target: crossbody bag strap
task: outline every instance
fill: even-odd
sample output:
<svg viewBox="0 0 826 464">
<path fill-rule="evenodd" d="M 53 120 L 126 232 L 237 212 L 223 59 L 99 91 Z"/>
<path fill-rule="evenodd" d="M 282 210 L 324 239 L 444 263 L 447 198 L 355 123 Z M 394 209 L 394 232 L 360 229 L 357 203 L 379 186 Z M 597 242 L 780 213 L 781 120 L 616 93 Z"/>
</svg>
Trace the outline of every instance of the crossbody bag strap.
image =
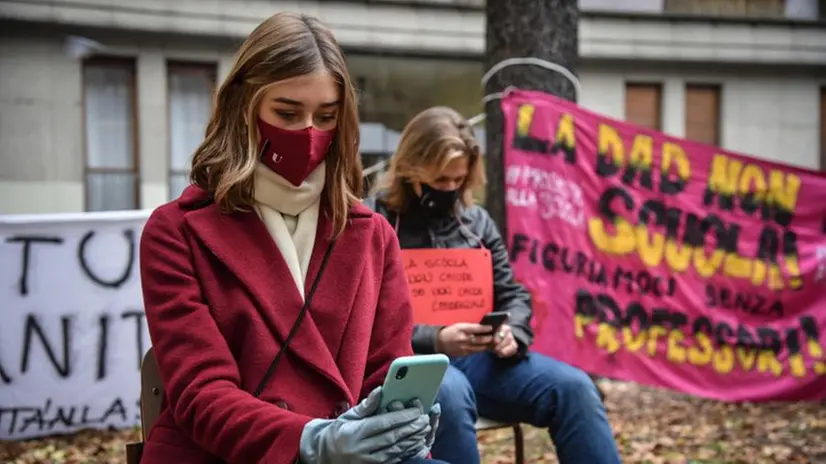
<svg viewBox="0 0 826 464">
<path fill-rule="evenodd" d="M 281 358 L 286 351 L 290 343 L 297 332 L 308 310 L 325 268 L 334 246 L 335 240 L 330 243 L 324 255 L 318 272 L 315 277 L 309 292 L 299 313 L 283 344 L 282 348 L 278 351 L 257 387 L 254 393 L 254 397 L 259 397 L 272 376 Z"/>
</svg>

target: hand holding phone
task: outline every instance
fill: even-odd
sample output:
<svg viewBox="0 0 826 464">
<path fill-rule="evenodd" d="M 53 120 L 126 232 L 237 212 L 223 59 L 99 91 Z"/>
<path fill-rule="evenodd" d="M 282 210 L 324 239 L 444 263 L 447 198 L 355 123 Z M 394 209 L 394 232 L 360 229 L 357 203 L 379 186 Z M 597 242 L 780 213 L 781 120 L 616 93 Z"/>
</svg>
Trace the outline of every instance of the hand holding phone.
<svg viewBox="0 0 826 464">
<path fill-rule="evenodd" d="M 473 323 L 455 323 L 439 330 L 436 342 L 436 351 L 447 355 L 451 357 L 459 357 L 481 352 L 485 351 L 493 341 L 492 327 Z"/>
<path fill-rule="evenodd" d="M 434 403 L 449 363 L 449 358 L 443 354 L 435 354 L 431 355 L 417 355 L 398 358 L 392 362 L 383 385 L 380 406 L 380 410 L 386 410 L 390 403 L 398 401 L 407 406 L 412 400 L 417 399 L 422 403 L 424 415 L 430 411 Z"/>
<path fill-rule="evenodd" d="M 509 312 L 505 311 L 500 311 L 496 312 L 492 312 L 485 315 L 480 322 L 480 325 L 486 326 L 490 326 L 492 329 L 488 335 L 491 335 L 497 332 L 502 325 L 508 321 L 509 317 Z"/>
</svg>

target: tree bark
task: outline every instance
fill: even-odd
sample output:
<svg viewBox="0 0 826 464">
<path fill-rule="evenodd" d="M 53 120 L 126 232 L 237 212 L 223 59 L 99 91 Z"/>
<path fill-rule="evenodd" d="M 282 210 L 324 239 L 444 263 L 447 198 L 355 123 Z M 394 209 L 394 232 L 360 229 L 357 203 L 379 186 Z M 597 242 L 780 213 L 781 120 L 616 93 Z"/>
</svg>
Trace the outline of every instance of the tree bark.
<svg viewBox="0 0 826 464">
<path fill-rule="evenodd" d="M 485 70 L 490 69 L 499 62 L 508 58 L 533 57 L 549 61 L 565 67 L 576 75 L 575 65 L 578 59 L 578 29 L 579 9 L 577 0 L 487 0 L 486 9 L 487 28 Z M 506 130 L 499 100 L 493 100 L 486 105 L 486 172 L 487 180 L 485 206 L 497 225 L 503 238 L 509 243 L 505 210 L 505 175 L 503 151 L 504 134 Z M 511 86 L 526 90 L 538 90 L 575 102 L 575 88 L 567 78 L 557 72 L 532 65 L 514 65 L 503 69 L 491 77 L 485 88 L 485 95 L 502 91 Z M 597 386 L 600 396 L 604 398 L 603 391 Z"/>
<path fill-rule="evenodd" d="M 565 67 L 575 74 L 575 67 L 578 57 L 578 22 L 579 12 L 577 0 L 487 0 L 486 9 L 487 24 L 485 70 L 489 69 L 497 63 L 508 58 L 533 57 L 549 61 Z M 503 163 L 503 143 L 505 130 L 500 101 L 494 100 L 486 105 L 486 173 L 488 181 L 486 189 L 486 207 L 498 226 L 503 237 L 508 241 L 505 211 L 505 175 Z M 531 65 L 514 65 L 503 69 L 490 78 L 485 89 L 485 94 L 503 91 L 509 85 L 525 90 L 539 90 L 573 101 L 575 97 L 574 87 L 565 77 L 554 71 Z"/>
</svg>

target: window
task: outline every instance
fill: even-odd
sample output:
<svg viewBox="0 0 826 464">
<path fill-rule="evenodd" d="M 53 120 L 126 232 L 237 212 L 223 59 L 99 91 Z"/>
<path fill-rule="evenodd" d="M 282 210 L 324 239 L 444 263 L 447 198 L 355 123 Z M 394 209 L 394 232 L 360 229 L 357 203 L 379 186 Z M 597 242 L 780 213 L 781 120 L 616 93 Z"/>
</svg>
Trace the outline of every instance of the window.
<svg viewBox="0 0 826 464">
<path fill-rule="evenodd" d="M 826 87 L 821 87 L 820 90 L 820 170 L 826 173 Z"/>
<path fill-rule="evenodd" d="M 786 0 L 670 0 L 665 0 L 664 11 L 670 13 L 691 14 L 705 16 L 755 17 L 772 18 L 785 18 Z"/>
<path fill-rule="evenodd" d="M 591 10 L 598 11 L 625 12 L 631 12 L 636 13 L 640 12 L 657 14 L 663 12 L 663 0 L 578 0 L 580 11 L 587 11 Z"/>
<path fill-rule="evenodd" d="M 419 112 L 432 106 L 443 105 L 451 107 L 468 118 L 483 111 L 482 97 L 483 93 L 478 84 L 485 70 L 479 60 L 378 55 L 365 55 L 354 53 L 347 56 L 348 66 L 360 90 L 360 108 L 363 122 L 379 123 L 392 130 L 399 132 Z"/>
<path fill-rule="evenodd" d="M 716 146 L 720 145 L 719 129 L 720 121 L 720 87 L 716 85 L 703 85 L 687 84 L 685 98 L 685 138 L 694 141 Z"/>
<path fill-rule="evenodd" d="M 205 128 L 210 116 L 217 72 L 215 64 L 169 63 L 168 68 L 169 123 L 170 148 L 169 185 L 170 198 L 177 198 L 189 183 L 188 179 L 192 155 L 204 139 Z"/>
<path fill-rule="evenodd" d="M 662 89 L 660 84 L 651 84 L 627 83 L 625 91 L 625 120 L 630 123 L 656 130 L 661 130 L 661 99 Z"/>
<path fill-rule="evenodd" d="M 136 130 L 136 97 L 134 61 L 117 59 L 93 59 L 85 61 L 83 71 L 83 94 L 85 137 L 85 202 L 87 211 L 103 211 L 136 209 L 140 208 L 139 181 L 139 169 Z"/>
</svg>

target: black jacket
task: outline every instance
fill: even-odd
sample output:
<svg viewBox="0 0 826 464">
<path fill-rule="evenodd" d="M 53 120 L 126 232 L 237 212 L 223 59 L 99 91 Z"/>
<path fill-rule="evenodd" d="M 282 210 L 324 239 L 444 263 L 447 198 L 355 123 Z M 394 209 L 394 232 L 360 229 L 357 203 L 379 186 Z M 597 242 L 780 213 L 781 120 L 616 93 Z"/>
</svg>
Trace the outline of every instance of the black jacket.
<svg viewBox="0 0 826 464">
<path fill-rule="evenodd" d="M 411 209 L 398 217 L 398 236 L 401 248 L 480 248 L 477 237 L 481 239 L 485 248 L 490 251 L 493 265 L 494 295 L 495 310 L 511 312 L 508 323 L 519 346 L 519 354 L 524 355 L 533 341 L 533 332 L 530 325 L 532 315 L 530 295 L 521 284 L 515 282 L 506 246 L 502 239 L 495 223 L 484 208 L 475 205 L 469 208 L 459 208 L 456 217 L 434 218 Z M 416 325 L 413 334 L 413 351 L 419 354 L 429 354 L 435 351 L 436 337 L 441 326 Z M 363 201 L 367 206 L 383 216 L 395 227 L 397 220 L 397 214 L 388 210 L 380 200 L 372 197 Z M 456 221 L 461 221 L 475 237 L 468 234 Z"/>
</svg>

